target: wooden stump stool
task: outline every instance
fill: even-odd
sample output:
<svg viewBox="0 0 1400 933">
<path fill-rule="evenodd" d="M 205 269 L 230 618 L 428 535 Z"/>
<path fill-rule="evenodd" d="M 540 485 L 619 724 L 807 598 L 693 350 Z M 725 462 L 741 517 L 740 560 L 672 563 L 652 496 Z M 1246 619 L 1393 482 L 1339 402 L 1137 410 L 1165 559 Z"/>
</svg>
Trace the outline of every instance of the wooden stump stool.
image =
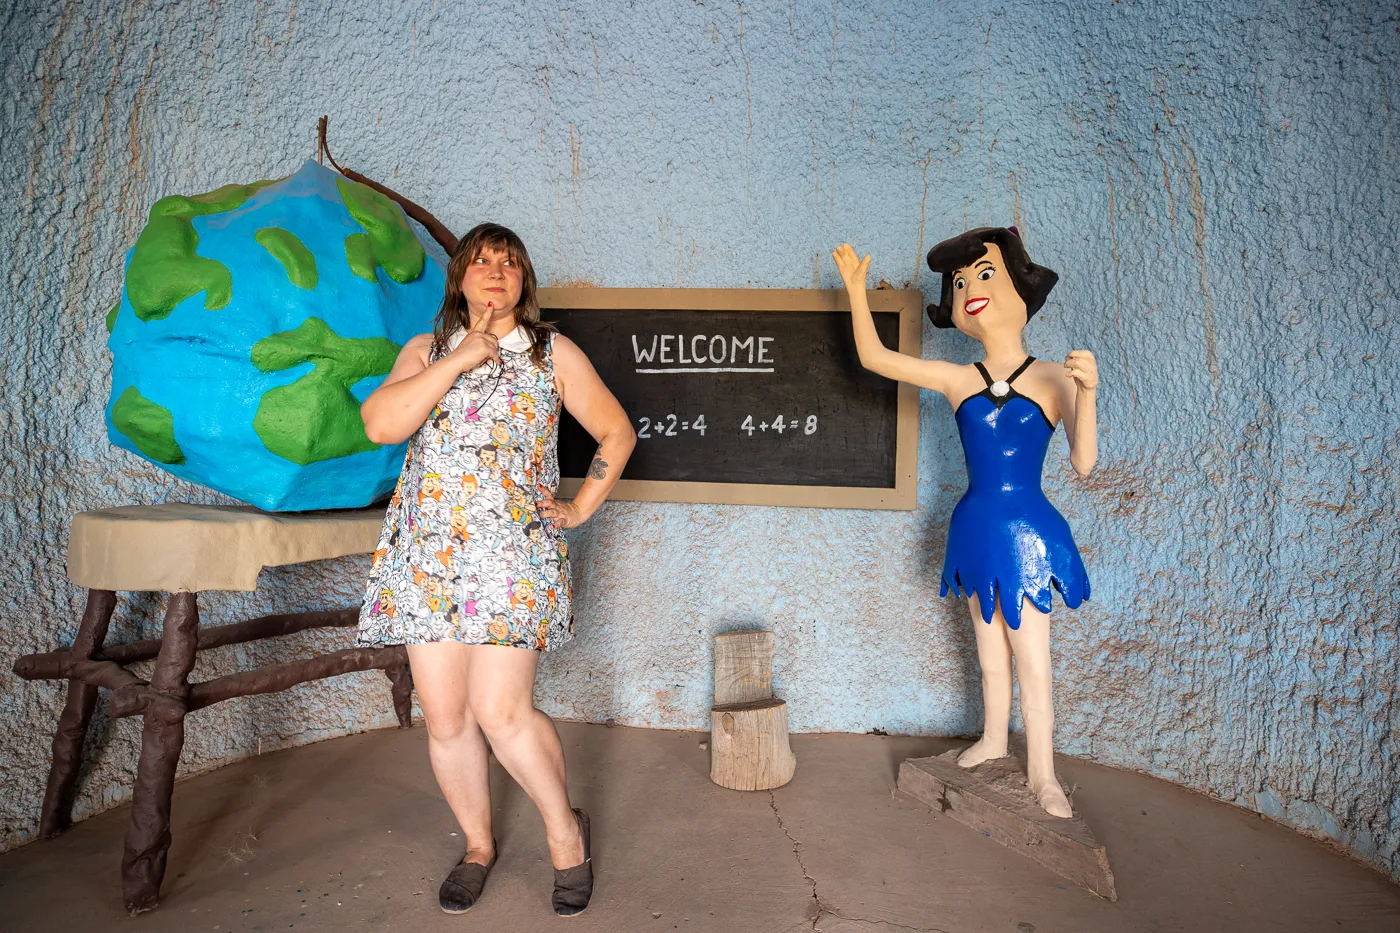
<svg viewBox="0 0 1400 933">
<path fill-rule="evenodd" d="M 110 717 L 144 715 L 142 744 L 122 865 L 124 903 L 133 914 L 156 906 L 170 843 L 171 795 L 188 713 L 231 698 L 280 691 L 300 683 L 355 671 L 381 669 L 388 675 L 399 725 L 410 727 L 412 680 L 404 647 L 352 648 L 189 684 L 197 651 L 317 628 L 356 626 L 360 607 L 272 616 L 200 628 L 196 593 L 206 590 L 254 590 L 262 568 L 372 552 L 383 521 L 383 508 L 313 513 L 265 513 L 255 508 L 174 504 L 99 509 L 75 515 L 70 531 L 67 574 L 72 582 L 88 589 L 87 606 L 72 647 L 18 658 L 13 671 L 25 679 L 67 679 L 69 692 L 53 740 L 53 758 L 41 814 L 41 835 L 55 836 L 69 824 L 85 736 L 100 686 L 111 690 Z M 103 644 L 119 590 L 169 593 L 161 638 L 114 646 Z M 132 674 L 125 665 L 156 659 L 149 683 Z"/>
<path fill-rule="evenodd" d="M 715 642 L 715 705 L 712 710 L 711 777 L 716 784 L 736 790 L 759 790 L 779 787 L 792 779 L 796 763 L 789 744 L 787 715 L 785 702 L 772 696 L 772 674 L 773 634 L 769 632 L 738 632 L 718 635 Z"/>
</svg>

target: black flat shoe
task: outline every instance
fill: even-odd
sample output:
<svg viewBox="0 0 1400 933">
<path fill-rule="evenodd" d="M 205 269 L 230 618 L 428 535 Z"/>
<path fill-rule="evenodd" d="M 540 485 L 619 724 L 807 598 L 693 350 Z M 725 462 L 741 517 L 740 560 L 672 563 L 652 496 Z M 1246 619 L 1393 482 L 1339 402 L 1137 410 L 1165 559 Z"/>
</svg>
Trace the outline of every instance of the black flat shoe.
<svg viewBox="0 0 1400 933">
<path fill-rule="evenodd" d="M 552 903 L 556 915 L 566 917 L 575 916 L 583 912 L 589 904 L 592 895 L 593 881 L 590 840 L 590 824 L 588 814 L 575 807 L 573 811 L 578 824 L 583 844 L 584 860 L 582 864 L 562 870 L 555 869 Z"/>
<path fill-rule="evenodd" d="M 451 914 L 463 914 L 472 907 L 480 897 L 487 877 L 498 856 L 498 848 L 493 837 L 493 856 L 489 864 L 485 865 L 464 861 L 455 866 L 441 885 L 439 893 L 439 906 L 445 912 Z"/>
</svg>

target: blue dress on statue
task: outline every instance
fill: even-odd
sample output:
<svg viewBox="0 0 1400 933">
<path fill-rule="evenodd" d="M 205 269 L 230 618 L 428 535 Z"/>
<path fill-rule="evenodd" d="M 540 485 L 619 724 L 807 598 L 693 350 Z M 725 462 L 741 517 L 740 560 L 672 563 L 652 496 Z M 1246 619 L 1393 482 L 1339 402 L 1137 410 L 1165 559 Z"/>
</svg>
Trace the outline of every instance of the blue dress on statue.
<svg viewBox="0 0 1400 933">
<path fill-rule="evenodd" d="M 1023 596 L 1045 614 L 1051 611 L 1053 584 L 1069 607 L 1076 608 L 1090 596 L 1090 582 L 1067 523 L 1042 492 L 1041 473 L 1054 427 L 1038 404 L 1009 385 L 1035 360 L 1030 356 L 1005 382 L 994 383 L 981 362 L 976 364 L 988 387 L 963 401 L 954 413 L 965 455 L 970 487 L 954 509 L 950 522 L 940 596 L 952 592 L 967 596 L 977 593 L 982 618 L 990 624 L 998 597 L 1008 627 L 1019 629 Z"/>
</svg>

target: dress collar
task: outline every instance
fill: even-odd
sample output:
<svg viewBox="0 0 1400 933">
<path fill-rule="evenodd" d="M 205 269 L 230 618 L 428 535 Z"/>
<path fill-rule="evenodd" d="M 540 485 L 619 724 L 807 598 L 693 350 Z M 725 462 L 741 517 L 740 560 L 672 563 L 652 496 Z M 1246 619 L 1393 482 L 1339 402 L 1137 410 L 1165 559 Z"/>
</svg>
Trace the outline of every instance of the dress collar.
<svg viewBox="0 0 1400 933">
<path fill-rule="evenodd" d="M 531 346 L 531 342 L 528 332 L 523 326 L 517 325 L 513 331 L 499 339 L 498 345 L 500 349 L 515 352 L 523 352 L 529 350 Z M 459 328 L 449 337 L 448 344 L 449 352 L 457 347 L 465 337 L 465 329 Z"/>
</svg>

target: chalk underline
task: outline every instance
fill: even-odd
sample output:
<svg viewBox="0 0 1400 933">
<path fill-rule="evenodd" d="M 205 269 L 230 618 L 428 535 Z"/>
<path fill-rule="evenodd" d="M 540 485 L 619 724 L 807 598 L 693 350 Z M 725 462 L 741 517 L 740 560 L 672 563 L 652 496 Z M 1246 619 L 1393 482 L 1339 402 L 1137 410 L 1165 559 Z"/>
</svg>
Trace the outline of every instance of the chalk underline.
<svg viewBox="0 0 1400 933">
<path fill-rule="evenodd" d="M 644 374 L 679 373 L 771 373 L 775 371 L 773 367 L 763 368 L 705 367 L 678 368 L 637 368 L 634 372 Z"/>
</svg>

